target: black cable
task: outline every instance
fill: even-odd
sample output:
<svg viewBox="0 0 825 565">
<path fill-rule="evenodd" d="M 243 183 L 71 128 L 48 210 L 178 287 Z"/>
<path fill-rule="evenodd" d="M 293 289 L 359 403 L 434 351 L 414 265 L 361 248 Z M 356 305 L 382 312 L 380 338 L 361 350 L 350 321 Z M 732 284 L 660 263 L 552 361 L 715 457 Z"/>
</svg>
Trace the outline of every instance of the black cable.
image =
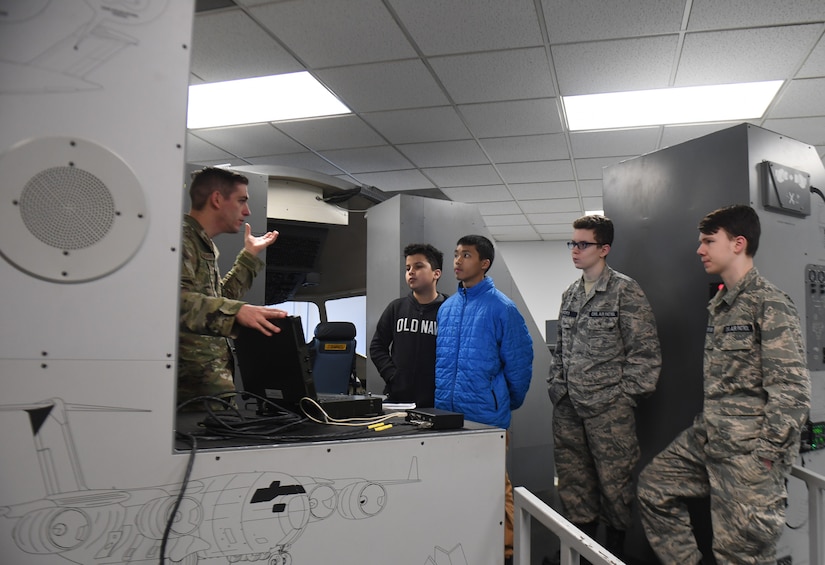
<svg viewBox="0 0 825 565">
<path fill-rule="evenodd" d="M 372 431 L 366 425 L 345 431 L 317 433 L 297 433 L 283 434 L 284 431 L 309 422 L 307 418 L 280 406 L 268 399 L 247 391 L 242 392 L 232 391 L 219 396 L 199 396 L 183 402 L 177 407 L 179 411 L 188 406 L 201 402 L 206 415 L 200 424 L 205 432 L 194 434 L 202 440 L 220 440 L 230 438 L 278 443 L 291 443 L 316 440 L 327 441 L 363 437 Z M 225 396 L 234 396 L 238 394 L 257 399 L 266 406 L 268 414 L 253 418 L 244 415 L 233 402 L 226 400 Z M 226 410 L 216 410 L 214 404 L 222 405 Z"/>
<path fill-rule="evenodd" d="M 165 561 L 166 548 L 173 523 L 180 507 L 187 486 L 191 476 L 197 449 L 197 441 L 194 435 L 176 432 L 177 436 L 189 440 L 191 444 L 191 448 L 188 460 L 187 466 L 179 492 L 168 518 L 164 531 L 160 551 L 160 565 L 164 565 Z"/>
<path fill-rule="evenodd" d="M 819 195 L 825 203 L 825 194 L 819 189 L 811 185 L 810 190 L 811 193 Z"/>
</svg>

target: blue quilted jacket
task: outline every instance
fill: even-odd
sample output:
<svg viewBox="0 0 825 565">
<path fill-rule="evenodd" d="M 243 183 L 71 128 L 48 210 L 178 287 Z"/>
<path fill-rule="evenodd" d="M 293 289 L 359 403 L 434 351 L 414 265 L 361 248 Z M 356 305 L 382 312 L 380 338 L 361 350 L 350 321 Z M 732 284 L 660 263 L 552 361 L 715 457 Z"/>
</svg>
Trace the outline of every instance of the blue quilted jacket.
<svg viewBox="0 0 825 565">
<path fill-rule="evenodd" d="M 524 320 L 512 300 L 496 289 L 491 278 L 485 276 L 482 281 L 467 290 L 459 283 L 458 292 L 447 299 L 438 311 L 438 333 L 436 345 L 436 377 L 435 408 L 462 413 L 469 420 L 506 429 L 510 425 L 511 411 L 521 406 L 531 383 L 533 355 L 532 340 Z"/>
</svg>

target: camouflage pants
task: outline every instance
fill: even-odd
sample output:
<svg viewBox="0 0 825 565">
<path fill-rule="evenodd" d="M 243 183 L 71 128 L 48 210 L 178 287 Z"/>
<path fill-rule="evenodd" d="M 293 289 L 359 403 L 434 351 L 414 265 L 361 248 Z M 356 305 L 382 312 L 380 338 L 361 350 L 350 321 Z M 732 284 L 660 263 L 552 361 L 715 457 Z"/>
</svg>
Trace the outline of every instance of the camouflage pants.
<svg viewBox="0 0 825 565">
<path fill-rule="evenodd" d="M 568 520 L 579 525 L 601 519 L 614 529 L 626 531 L 631 523 L 631 505 L 634 499 L 632 472 L 640 457 L 632 400 L 624 396 L 618 398 L 608 411 L 593 417 L 580 418 L 569 397 L 565 395 L 555 407 L 553 415 L 554 455 L 556 470 L 558 477 L 558 491 Z"/>
<path fill-rule="evenodd" d="M 770 471 L 759 458 L 750 453 L 732 454 L 724 460 L 707 458 L 704 451 L 706 440 L 704 432 L 690 427 L 683 432 L 644 469 L 639 477 L 638 494 L 642 523 L 649 542 L 663 563 L 679 563 L 685 565 L 699 563 L 702 557 L 693 534 L 684 498 L 710 497 L 714 555 L 718 564 L 776 564 L 776 543 L 783 530 L 786 494 L 784 481 L 790 469 L 785 465 L 776 462 Z"/>
</svg>

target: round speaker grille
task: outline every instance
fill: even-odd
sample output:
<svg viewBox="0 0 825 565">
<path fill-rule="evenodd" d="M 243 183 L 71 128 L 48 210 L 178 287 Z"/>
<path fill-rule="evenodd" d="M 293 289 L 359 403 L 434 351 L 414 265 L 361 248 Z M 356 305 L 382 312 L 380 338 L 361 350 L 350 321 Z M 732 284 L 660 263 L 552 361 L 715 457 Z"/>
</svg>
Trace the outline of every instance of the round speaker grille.
<svg viewBox="0 0 825 565">
<path fill-rule="evenodd" d="M 133 172 L 122 159 L 104 147 L 82 139 L 54 137 L 29 140 L 16 145 L 0 156 L 0 199 L 0 251 L 5 259 L 22 271 L 39 278 L 59 282 L 82 282 L 108 275 L 128 262 L 142 244 L 148 229 L 148 217 L 143 192 Z"/>
<path fill-rule="evenodd" d="M 100 179 L 88 172 L 72 167 L 53 167 L 36 174 L 24 187 L 19 204 L 22 220 L 30 232 L 43 243 L 59 249 L 75 250 L 91 246 L 105 237 L 114 223 L 115 207 L 112 195 Z"/>
</svg>

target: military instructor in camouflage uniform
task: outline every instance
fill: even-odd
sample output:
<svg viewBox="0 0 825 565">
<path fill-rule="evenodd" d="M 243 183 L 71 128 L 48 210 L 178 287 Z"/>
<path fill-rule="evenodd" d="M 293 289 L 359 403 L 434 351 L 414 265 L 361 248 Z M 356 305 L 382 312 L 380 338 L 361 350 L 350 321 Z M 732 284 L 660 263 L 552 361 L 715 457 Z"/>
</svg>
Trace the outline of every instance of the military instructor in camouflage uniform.
<svg viewBox="0 0 825 565">
<path fill-rule="evenodd" d="M 720 276 L 725 285 L 708 304 L 709 314 L 704 353 L 704 407 L 693 423 L 649 463 L 640 475 L 638 491 L 642 521 L 649 542 L 663 563 L 695 564 L 702 562 L 683 497 L 710 497 L 714 557 L 719 564 L 776 564 L 776 544 L 784 528 L 786 493 L 785 481 L 799 452 L 800 431 L 805 422 L 810 404 L 810 379 L 806 364 L 798 313 L 790 298 L 760 275 L 752 263 L 761 237 L 759 218 L 750 206 L 736 205 L 714 211 L 701 220 L 698 252 L 707 273 Z"/>
<path fill-rule="evenodd" d="M 626 532 L 631 523 L 631 505 L 634 499 L 632 472 L 640 456 L 634 410 L 637 400 L 654 392 L 661 368 L 661 355 L 655 319 L 645 295 L 636 281 L 610 268 L 605 261 L 613 242 L 614 228 L 611 219 L 598 215 L 588 215 L 573 222 L 573 241 L 568 242 L 574 264 L 584 274 L 563 293 L 559 317 L 557 342 L 549 377 L 549 393 L 553 406 L 554 457 L 558 479 L 558 490 L 566 517 L 594 539 L 600 520 L 606 524 L 606 548 L 621 558 Z"/>
<path fill-rule="evenodd" d="M 234 358 L 227 338 L 237 336 L 240 326 L 254 328 L 269 336 L 280 329 L 268 320 L 286 316 L 286 312 L 248 304 L 238 299 L 249 289 L 256 274 L 265 264 L 257 255 L 276 240 L 279 232 L 269 232 L 259 237 L 252 236 L 250 225 L 246 223 L 244 249 L 239 253 L 231 270 L 221 279 L 217 263 L 218 250 L 212 240 L 217 234 L 239 232 L 249 212 L 248 179 L 238 173 L 218 168 L 207 168 L 194 173 L 190 188 L 191 210 L 183 219 L 182 260 L 180 284 L 180 325 L 178 365 L 178 405 L 200 396 L 212 396 L 234 390 Z"/>
</svg>

